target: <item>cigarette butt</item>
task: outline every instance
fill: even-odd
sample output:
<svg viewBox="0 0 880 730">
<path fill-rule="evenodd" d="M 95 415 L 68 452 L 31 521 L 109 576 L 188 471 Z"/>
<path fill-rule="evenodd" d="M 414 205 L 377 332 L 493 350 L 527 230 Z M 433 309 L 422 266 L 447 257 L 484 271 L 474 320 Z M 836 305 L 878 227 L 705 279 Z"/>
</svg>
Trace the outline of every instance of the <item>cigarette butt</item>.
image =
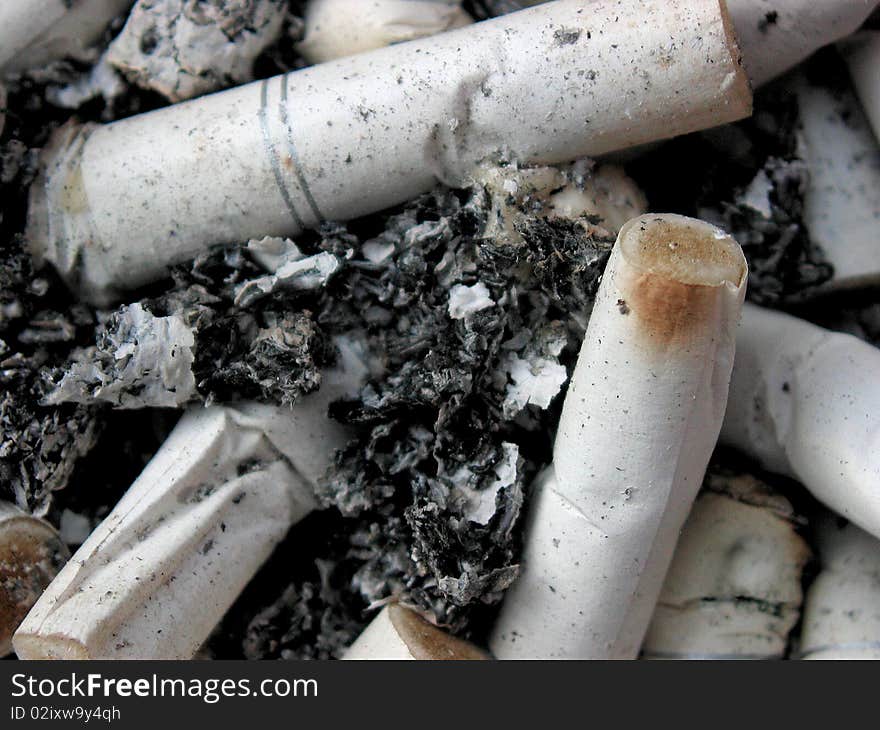
<svg viewBox="0 0 880 730">
<path fill-rule="evenodd" d="M 528 514 L 522 573 L 507 594 L 489 645 L 496 658 L 636 658 L 680 530 L 699 487 L 722 422 L 734 349 L 734 333 L 745 289 L 747 266 L 738 243 L 708 223 L 674 215 L 645 215 L 627 222 L 621 230 L 604 275 L 564 406 L 554 447 L 553 464 L 538 481 Z"/>
<path fill-rule="evenodd" d="M 80 0 L 73 2 L 66 0 L 17 0 L 0 3 L 0 71 L 7 73 L 32 69 L 69 56 L 81 56 L 88 46 L 97 40 L 111 20 L 131 6 L 133 0 Z"/>
<path fill-rule="evenodd" d="M 822 290 L 861 287 L 880 283 L 880 247 L 877 242 L 877 222 L 880 217 L 880 147 L 858 100 L 849 88 L 830 87 L 813 83 L 802 74 L 797 74 L 790 83 L 798 102 L 799 123 L 798 152 L 808 166 L 809 178 L 804 195 L 803 221 L 812 242 L 819 246 L 824 257 L 834 267 L 834 276 Z"/>
<path fill-rule="evenodd" d="M 443 183 L 464 186 L 478 162 L 503 154 L 521 163 L 550 164 L 603 153 L 732 121 L 750 113 L 751 96 L 726 11 L 716 0 L 603 0 L 586 6 L 579 0 L 558 1 L 442 34 L 341 59 L 102 126 L 65 126 L 44 151 L 44 172 L 31 188 L 28 236 L 35 258 L 53 264 L 76 293 L 94 302 L 106 303 L 123 291 L 162 277 L 170 267 L 213 245 L 266 236 L 293 236 L 326 220 L 347 220 L 395 205 Z"/>
<path fill-rule="evenodd" d="M 309 63 L 321 63 L 394 44 L 425 37 L 471 24 L 473 20 L 461 7 L 461 0 L 374 0 L 366 4 L 361 0 L 309 0 L 304 13 L 304 39 L 296 46 L 299 52 Z"/>
<path fill-rule="evenodd" d="M 767 487 L 751 475 L 715 475 L 710 479 L 711 491 L 704 491 L 695 502 L 683 529 L 642 649 L 643 659 L 781 659 L 785 655 L 789 633 L 799 619 L 802 600 L 801 578 L 803 568 L 810 555 L 808 545 L 797 533 L 791 519 L 791 506 L 783 498 L 773 495 L 775 503 L 767 501 Z"/>
<path fill-rule="evenodd" d="M 880 140 L 880 71 L 880 30 L 863 30 L 841 44 L 841 49 L 848 65 L 854 87 L 872 127 L 876 139 Z"/>
<path fill-rule="evenodd" d="M 753 83 L 757 86 L 764 84 L 800 63 L 821 47 L 835 42 L 855 32 L 868 17 L 877 5 L 877 0 L 732 0 L 726 0 L 738 36 L 745 66 Z"/>
<path fill-rule="evenodd" d="M 315 508 L 314 488 L 335 454 L 347 441 L 347 431 L 327 417 L 327 405 L 360 382 L 363 373 L 351 370 L 328 375 L 320 391 L 302 399 L 291 409 L 255 404 L 198 408 L 186 413 L 153 459 L 103 523 L 91 535 L 37 603 L 12 639 L 17 655 L 23 659 L 191 659 L 241 591 L 291 526 Z"/>
<path fill-rule="evenodd" d="M 26 615 L 69 557 L 69 552 L 54 529 L 45 521 L 27 514 L 7 502 L 0 501 L 0 658 L 12 652 L 11 637 Z"/>
<path fill-rule="evenodd" d="M 413 610 L 397 604 L 391 604 L 382 609 L 346 652 L 343 659 L 348 660 L 485 660 L 490 658 L 487 654 L 469 642 L 453 637 L 430 623 Z"/>
<path fill-rule="evenodd" d="M 107 60 L 130 80 L 142 87 L 154 90 L 172 101 L 177 102 L 236 83 L 252 81 L 254 59 L 279 38 L 287 10 L 286 4 L 277 0 L 252 0 L 229 3 L 193 3 L 186 0 L 140 0 L 133 8 L 124 27 L 108 48 Z"/>
<path fill-rule="evenodd" d="M 730 398 L 721 435 L 722 442 L 748 454 L 768 470 L 796 478 L 821 502 L 877 537 L 880 532 L 880 350 L 848 334 L 835 333 L 789 315 L 746 304 L 737 336 L 737 357 L 730 388 Z"/>
<path fill-rule="evenodd" d="M 799 656 L 804 659 L 816 660 L 851 659 L 880 659 L 880 541 L 852 524 L 843 525 L 830 513 L 820 524 L 817 539 L 822 569 L 807 591 Z"/>
</svg>

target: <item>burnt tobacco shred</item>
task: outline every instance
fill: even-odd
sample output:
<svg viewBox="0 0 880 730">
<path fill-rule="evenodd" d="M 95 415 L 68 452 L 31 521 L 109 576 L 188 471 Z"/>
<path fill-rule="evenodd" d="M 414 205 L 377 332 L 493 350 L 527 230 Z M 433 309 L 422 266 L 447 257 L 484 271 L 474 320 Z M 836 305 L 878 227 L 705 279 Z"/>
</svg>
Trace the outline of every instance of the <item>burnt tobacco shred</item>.
<svg viewBox="0 0 880 730">
<path fill-rule="evenodd" d="M 78 459 L 94 445 L 101 423 L 99 408 L 75 405 L 42 408 L 39 403 L 44 393 L 42 374 L 48 367 L 64 361 L 71 347 L 87 338 L 94 320 L 90 309 L 72 303 L 63 286 L 48 273 L 40 276 L 35 272 L 21 234 L 24 228 L 28 186 L 35 173 L 38 151 L 56 120 L 42 107 L 41 89 L 26 83 L 10 86 L 5 128 L 0 139 L 0 497 L 14 502 L 24 509 L 42 513 L 48 508 L 52 491 L 64 487 Z"/>
<path fill-rule="evenodd" d="M 211 642 L 211 651 L 228 655 L 234 625 L 247 625 L 243 656 L 284 659 L 338 654 L 370 617 L 367 608 L 392 597 L 427 610 L 452 631 L 478 637 L 495 604 L 517 573 L 517 527 L 527 482 L 550 457 L 555 411 L 526 406 L 516 412 L 504 409 L 509 376 L 504 366 L 511 354 L 524 354 L 549 331 L 560 334 L 565 346 L 559 358 L 571 367 L 611 244 L 569 221 L 532 218 L 521 226 L 522 245 L 502 246 L 479 238 L 488 206 L 481 188 L 471 194 L 439 189 L 390 216 L 377 232 L 375 220 L 363 230 L 326 226 L 319 247 L 332 253 L 360 242 L 385 254 L 384 260 L 356 258 L 329 284 L 317 320 L 327 333 L 362 329 L 369 334 L 370 350 L 383 358 L 384 375 L 365 386 L 356 400 L 334 403 L 332 415 L 356 428 L 359 435 L 340 455 L 320 494 L 329 511 L 321 516 L 324 534 L 298 550 L 322 550 L 307 572 L 312 576 L 276 591 L 272 600 L 256 608 L 244 596 Z M 452 319 L 449 310 L 450 291 L 457 285 L 485 284 L 494 305 L 462 319 Z M 487 489 L 494 504 L 478 517 L 472 500 Z M 282 545 L 273 561 L 292 549 Z M 309 530 L 300 524 L 294 534 Z"/>
</svg>

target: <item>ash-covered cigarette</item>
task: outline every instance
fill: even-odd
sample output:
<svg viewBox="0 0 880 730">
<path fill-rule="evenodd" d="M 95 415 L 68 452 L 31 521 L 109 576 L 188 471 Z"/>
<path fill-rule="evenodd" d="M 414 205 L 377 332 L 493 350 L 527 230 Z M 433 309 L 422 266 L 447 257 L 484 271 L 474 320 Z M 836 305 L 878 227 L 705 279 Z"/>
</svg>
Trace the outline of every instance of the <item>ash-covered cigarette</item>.
<svg viewBox="0 0 880 730">
<path fill-rule="evenodd" d="M 743 450 L 768 470 L 795 477 L 820 501 L 875 535 L 880 536 L 880 451 L 878 447 L 880 410 L 880 350 L 852 336 L 833 332 L 786 314 L 746 304 L 737 334 L 737 358 L 733 372 L 730 398 L 720 441 Z"/>
<path fill-rule="evenodd" d="M 12 652 L 11 638 L 15 630 L 68 559 L 69 552 L 56 531 L 45 521 L 27 514 L 8 502 L 0 501 L 0 658 Z"/>
<path fill-rule="evenodd" d="M 355 349 L 347 342 L 341 342 L 343 366 L 329 378 L 321 392 L 289 409 L 245 403 L 235 408 L 218 406 L 187 412 L 148 466 L 103 523 L 92 534 L 33 609 L 13 638 L 19 658 L 67 659 L 124 658 L 190 659 L 251 577 L 290 528 L 316 506 L 315 489 L 334 452 L 346 442 L 345 430 L 326 416 L 328 402 L 355 389 L 366 373 Z"/>
<path fill-rule="evenodd" d="M 130 7 L 134 0 L 80 0 L 72 3 L 67 0 L 28 0 L 24 2 L 4 2 L 0 8 L 0 72 L 9 73 L 29 70 L 69 56 L 83 56 L 91 44 L 96 41 L 111 21 Z"/>
<path fill-rule="evenodd" d="M 621 230 L 603 279 L 563 408 L 553 452 L 553 462 L 541 479 L 530 506 L 521 575 L 507 593 L 489 647 L 497 658 L 636 658 L 679 533 L 698 489 L 721 425 L 734 351 L 734 332 L 745 290 L 747 266 L 736 241 L 709 224 L 680 216 L 647 214 L 629 221 Z"/>
<path fill-rule="evenodd" d="M 707 487 L 694 503 L 676 546 L 675 553 L 642 648 L 643 659 L 783 659 L 787 649 L 789 632 L 799 620 L 802 600 L 802 571 L 811 554 L 806 541 L 796 532 L 797 522 L 790 502 L 751 475 L 718 470 L 707 477 Z"/>
<path fill-rule="evenodd" d="M 162 277 L 171 266 L 215 245 L 267 235 L 295 235 L 328 220 L 347 220 L 406 201 L 438 184 L 466 185 L 479 161 L 500 156 L 522 163 L 555 163 L 616 150 L 731 121 L 750 113 L 751 96 L 726 11 L 716 0 L 592 3 L 586 10 L 578 0 L 559 1 L 443 34 L 339 60 L 102 127 L 66 125 L 45 151 L 45 173 L 32 188 L 29 237 L 35 257 L 52 263 L 78 295 L 103 304 L 130 289 Z"/>
<path fill-rule="evenodd" d="M 429 36 L 470 24 L 473 20 L 461 7 L 461 0 L 374 0 L 366 4 L 362 0 L 309 0 L 304 11 L 304 37 L 296 48 L 310 63 L 320 63 L 394 44 Z"/>
<path fill-rule="evenodd" d="M 451 636 L 427 621 L 412 609 L 398 605 L 391 605 L 384 608 L 373 620 L 348 650 L 343 658 L 349 660 L 484 660 L 489 658 L 484 652 L 469 643 Z"/>
<path fill-rule="evenodd" d="M 135 83 L 158 92 L 174 103 L 232 85 L 251 81 L 254 60 L 265 49 L 279 39 L 285 18 L 285 4 L 280 0 L 235 0 L 223 2 L 194 2 L 187 0 L 139 0 L 133 7 L 124 27 L 109 47 L 107 60 Z"/>
<path fill-rule="evenodd" d="M 824 514 L 818 522 L 817 537 L 821 567 L 806 596 L 803 626 L 798 654 L 799 658 L 811 660 L 838 660 L 843 659 L 880 660 L 880 557 L 880 540 L 831 514 Z"/>
</svg>

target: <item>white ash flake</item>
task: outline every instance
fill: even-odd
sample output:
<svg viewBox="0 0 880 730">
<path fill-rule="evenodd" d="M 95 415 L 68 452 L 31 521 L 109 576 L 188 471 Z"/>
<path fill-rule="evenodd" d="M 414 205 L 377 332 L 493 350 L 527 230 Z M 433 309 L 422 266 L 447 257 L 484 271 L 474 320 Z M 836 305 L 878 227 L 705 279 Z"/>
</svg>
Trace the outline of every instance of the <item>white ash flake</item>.
<svg viewBox="0 0 880 730">
<path fill-rule="evenodd" d="M 458 320 L 464 319 L 478 312 L 495 305 L 485 284 L 479 282 L 471 286 L 455 285 L 450 291 L 448 309 L 450 318 Z"/>
<path fill-rule="evenodd" d="M 497 495 L 502 489 L 512 487 L 516 482 L 519 463 L 519 449 L 517 445 L 505 441 L 502 445 L 503 452 L 502 457 L 494 467 L 495 479 L 482 489 L 475 489 L 468 485 L 474 475 L 468 468 L 462 468 L 455 474 L 454 479 L 457 483 L 458 488 L 466 500 L 467 505 L 463 513 L 466 519 L 481 525 L 487 525 L 496 512 L 496 503 Z"/>
</svg>

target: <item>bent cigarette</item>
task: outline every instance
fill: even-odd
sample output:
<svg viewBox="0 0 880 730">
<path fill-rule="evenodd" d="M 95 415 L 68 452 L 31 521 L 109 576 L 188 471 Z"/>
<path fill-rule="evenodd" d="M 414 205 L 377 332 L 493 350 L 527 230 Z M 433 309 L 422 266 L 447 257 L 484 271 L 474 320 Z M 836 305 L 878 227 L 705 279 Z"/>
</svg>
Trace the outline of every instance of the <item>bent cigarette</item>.
<svg viewBox="0 0 880 730">
<path fill-rule="evenodd" d="M 93 302 L 109 302 L 120 292 L 159 278 L 172 266 L 213 245 L 269 236 L 292 236 L 325 220 L 347 220 L 397 204 L 443 183 L 463 186 L 479 161 L 501 154 L 522 163 L 551 164 L 619 149 L 735 120 L 750 112 L 751 96 L 726 11 L 717 0 L 602 0 L 585 8 L 581 0 L 558 1 L 439 35 L 346 58 L 103 126 L 65 127 L 44 152 L 45 171 L 31 188 L 28 235 L 35 258 L 52 263 L 72 288 Z"/>
<path fill-rule="evenodd" d="M 872 126 L 876 139 L 880 140 L 880 72 L 880 30 L 863 30 L 841 44 L 841 49 L 848 65 L 853 84 L 862 106 Z"/>
<path fill-rule="evenodd" d="M 799 657 L 805 659 L 880 659 L 880 542 L 854 525 L 841 526 L 830 514 L 821 524 L 817 536 L 822 569 L 808 590 L 806 599 Z"/>
<path fill-rule="evenodd" d="M 306 8 L 304 18 L 305 36 L 296 48 L 309 63 L 320 63 L 398 43 L 425 37 L 473 23 L 473 19 L 461 8 L 461 0 L 374 0 L 368 4 L 360 0 L 310 0 Z"/>
<path fill-rule="evenodd" d="M 791 506 L 784 498 L 771 494 L 766 486 L 749 475 L 713 475 L 709 481 L 710 490 L 698 497 L 684 526 L 642 649 L 642 657 L 652 659 L 780 659 L 785 655 L 789 633 L 799 619 L 802 600 L 801 573 L 811 551 L 794 529 Z"/>
<path fill-rule="evenodd" d="M 12 652 L 11 638 L 18 626 L 69 557 L 69 552 L 57 533 L 48 523 L 39 518 L 26 514 L 8 502 L 0 501 L 0 658 Z"/>
<path fill-rule="evenodd" d="M 198 408 L 186 413 L 156 455 L 107 518 L 86 541 L 27 616 L 12 640 L 17 654 L 21 659 L 191 659 L 231 604 L 291 526 L 316 507 L 314 487 L 348 437 L 344 428 L 327 417 L 327 405 L 359 383 L 363 372 L 353 369 L 329 374 L 320 391 L 301 400 L 291 409 L 255 404 Z"/>
<path fill-rule="evenodd" d="M 877 5 L 876 0 L 759 0 L 728 0 L 729 11 L 737 32 L 744 62 L 752 82 L 757 86 L 764 84 L 800 63 L 821 47 L 835 42 L 855 32 L 868 17 Z"/>
<path fill-rule="evenodd" d="M 346 660 L 485 660 L 490 658 L 487 654 L 469 642 L 453 637 L 430 623 L 413 610 L 396 604 L 391 604 L 382 609 L 350 647 L 342 658 Z"/>
<path fill-rule="evenodd" d="M 803 220 L 812 241 L 820 247 L 825 257 L 834 269 L 834 277 L 823 288 L 850 288 L 880 283 L 880 247 L 877 243 L 877 222 L 880 217 L 880 148 L 860 105 L 851 90 L 817 85 L 798 73 L 791 84 L 797 99 L 799 116 L 798 154 L 806 162 L 810 175 L 804 195 Z"/>
<path fill-rule="evenodd" d="M 627 222 L 621 230 L 606 269 L 563 408 L 551 467 L 544 473 L 531 500 L 521 575 L 507 594 L 489 646 L 497 658 L 636 658 L 680 530 L 700 485 L 721 424 L 734 352 L 734 332 L 745 289 L 747 266 L 738 243 L 708 223 L 675 215 L 645 215 Z"/>
<path fill-rule="evenodd" d="M 17 72 L 32 69 L 69 56 L 78 57 L 95 41 L 114 18 L 131 6 L 133 0 L 79 0 L 75 3 L 68 0 L 29 0 L 24 1 L 0 3 L 0 72 Z"/>
<path fill-rule="evenodd" d="M 722 442 L 746 452 L 768 470 L 793 477 L 802 483 L 818 500 L 876 536 L 880 536 L 880 387 L 880 350 L 852 336 L 832 332 L 792 316 L 746 304 L 737 336 L 737 357 L 732 378 L 728 408 L 721 434 Z"/>
</svg>

